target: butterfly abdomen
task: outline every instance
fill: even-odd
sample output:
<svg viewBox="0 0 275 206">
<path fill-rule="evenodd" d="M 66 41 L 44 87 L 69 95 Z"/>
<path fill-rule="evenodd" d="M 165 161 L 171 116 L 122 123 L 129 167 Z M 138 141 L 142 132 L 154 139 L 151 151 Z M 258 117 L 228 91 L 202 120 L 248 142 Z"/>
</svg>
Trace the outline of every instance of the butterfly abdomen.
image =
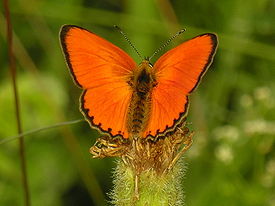
<svg viewBox="0 0 275 206">
<path fill-rule="evenodd" d="M 154 75 L 152 71 L 152 67 L 148 61 L 143 61 L 139 66 L 136 71 L 137 73 L 133 76 L 136 77 L 131 80 L 130 85 L 133 91 L 128 112 L 128 119 L 127 126 L 130 136 L 140 137 L 147 127 L 151 109 L 151 104 L 152 88 L 156 85 Z"/>
<path fill-rule="evenodd" d="M 128 132 L 134 136 L 141 135 L 141 134 L 146 128 L 148 122 L 149 114 L 151 107 L 151 96 L 150 92 L 144 93 L 141 96 L 138 92 L 134 92 L 132 96 L 128 114 Z"/>
</svg>

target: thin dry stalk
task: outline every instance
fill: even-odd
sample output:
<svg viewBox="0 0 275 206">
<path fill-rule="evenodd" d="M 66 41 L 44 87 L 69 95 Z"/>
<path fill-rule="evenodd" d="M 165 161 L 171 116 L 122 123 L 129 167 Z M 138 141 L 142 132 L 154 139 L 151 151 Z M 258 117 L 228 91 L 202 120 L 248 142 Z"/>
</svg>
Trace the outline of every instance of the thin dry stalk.
<svg viewBox="0 0 275 206">
<path fill-rule="evenodd" d="M 9 5 L 9 1 L 7 0 L 3 0 L 4 7 L 6 19 L 7 30 L 8 50 L 9 62 L 9 66 L 11 74 L 12 84 L 14 97 L 15 107 L 15 113 L 16 117 L 18 134 L 22 133 L 22 127 L 20 115 L 20 105 L 17 87 L 16 78 L 16 67 L 14 55 L 13 50 L 12 26 L 11 22 Z M 30 206 L 31 204 L 30 199 L 30 195 L 27 176 L 26 162 L 25 153 L 24 138 L 23 136 L 19 138 L 19 153 L 21 164 L 22 179 L 24 192 L 25 204 L 26 206 Z"/>
</svg>

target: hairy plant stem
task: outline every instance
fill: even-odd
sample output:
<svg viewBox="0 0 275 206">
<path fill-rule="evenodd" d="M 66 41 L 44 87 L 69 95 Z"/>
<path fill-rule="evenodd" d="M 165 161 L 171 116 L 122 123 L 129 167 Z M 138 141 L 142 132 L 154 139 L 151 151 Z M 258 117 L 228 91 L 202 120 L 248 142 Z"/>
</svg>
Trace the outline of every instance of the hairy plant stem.
<svg viewBox="0 0 275 206">
<path fill-rule="evenodd" d="M 123 161 L 118 161 L 114 176 L 114 188 L 112 194 L 111 192 L 112 203 L 117 206 L 180 206 L 184 205 L 184 193 L 182 187 L 182 180 L 184 175 L 183 166 L 183 161 L 181 158 L 174 166 L 171 170 L 168 171 L 163 174 L 159 174 L 152 170 L 144 171 L 139 174 L 138 179 L 138 197 L 136 197 L 135 185 L 136 183 L 135 171 L 131 168 L 125 165 Z"/>
</svg>

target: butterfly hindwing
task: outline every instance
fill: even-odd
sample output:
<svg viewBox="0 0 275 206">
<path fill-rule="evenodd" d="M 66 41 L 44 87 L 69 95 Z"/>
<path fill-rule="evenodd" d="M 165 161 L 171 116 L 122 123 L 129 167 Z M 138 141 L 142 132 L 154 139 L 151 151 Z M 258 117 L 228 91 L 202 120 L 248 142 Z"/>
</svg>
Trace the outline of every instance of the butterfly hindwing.
<svg viewBox="0 0 275 206">
<path fill-rule="evenodd" d="M 76 84 L 80 86 L 84 91 L 80 100 L 81 102 L 81 110 L 90 124 L 92 126 L 99 129 L 104 132 L 107 132 L 113 136 L 119 135 L 123 135 L 124 138 L 128 138 L 128 133 L 126 127 L 126 117 L 132 92 L 130 87 L 127 82 L 136 66 L 136 65 L 132 58 L 121 49 L 91 32 L 85 29 L 76 26 L 66 25 L 62 27 L 60 35 L 61 43 L 65 56 L 66 60 Z"/>
<path fill-rule="evenodd" d="M 158 59 L 153 68 L 155 70 L 157 81 L 157 85 L 152 92 L 152 102 L 150 118 L 147 128 L 143 136 L 145 137 L 149 135 L 155 137 L 160 135 L 164 135 L 169 131 L 173 131 L 177 125 L 181 123 L 187 113 L 188 105 L 188 96 L 198 85 L 203 75 L 204 75 L 212 61 L 218 43 L 216 34 L 208 33 L 196 37 L 183 43 L 175 48 L 167 52 Z"/>
</svg>

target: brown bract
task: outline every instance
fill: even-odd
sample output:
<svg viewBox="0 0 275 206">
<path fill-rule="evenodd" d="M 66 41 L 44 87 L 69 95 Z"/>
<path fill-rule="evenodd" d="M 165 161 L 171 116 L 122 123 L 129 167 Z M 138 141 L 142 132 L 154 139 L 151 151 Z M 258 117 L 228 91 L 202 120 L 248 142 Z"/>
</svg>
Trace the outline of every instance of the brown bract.
<svg viewBox="0 0 275 206">
<path fill-rule="evenodd" d="M 95 145 L 90 148 L 90 152 L 93 156 L 93 158 L 116 157 L 121 157 L 124 163 L 128 166 L 132 168 L 135 172 L 137 176 L 143 172 L 149 170 L 153 170 L 160 175 L 173 168 L 178 159 L 183 155 L 183 153 L 189 149 L 192 143 L 192 138 L 193 134 L 185 125 L 181 125 L 183 126 L 177 128 L 175 132 L 168 134 L 164 137 L 153 141 L 150 139 L 146 139 L 140 138 L 131 140 L 127 139 L 119 138 L 113 138 L 106 136 L 101 137 L 96 141 Z"/>
</svg>

